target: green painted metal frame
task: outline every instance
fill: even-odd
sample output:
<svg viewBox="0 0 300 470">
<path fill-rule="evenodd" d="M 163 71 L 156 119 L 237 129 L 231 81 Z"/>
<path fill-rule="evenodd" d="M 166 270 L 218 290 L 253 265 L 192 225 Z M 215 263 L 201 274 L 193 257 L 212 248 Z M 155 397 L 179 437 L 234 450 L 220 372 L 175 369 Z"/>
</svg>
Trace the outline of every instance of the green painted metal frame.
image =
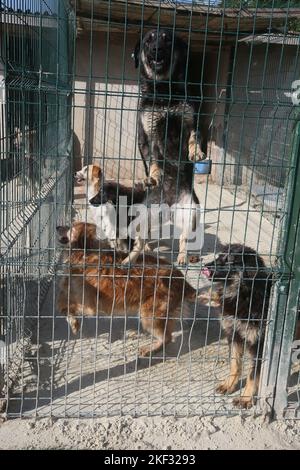
<svg viewBox="0 0 300 470">
<path fill-rule="evenodd" d="M 289 176 L 287 183 L 288 190 L 287 205 L 287 216 L 283 226 L 278 250 L 284 255 L 279 259 L 280 273 L 275 289 L 274 301 L 271 307 L 270 316 L 273 320 L 270 324 L 265 351 L 268 361 L 265 365 L 261 387 L 261 397 L 265 402 L 266 411 L 277 417 L 300 418 L 300 402 L 296 400 L 290 403 L 288 397 L 288 382 L 291 374 L 292 356 L 294 341 L 294 335 L 298 316 L 300 285 L 300 225 L 299 221 L 300 211 L 300 122 L 296 123 L 294 134 L 294 138 L 291 155 L 291 162 Z"/>
<path fill-rule="evenodd" d="M 279 264 L 273 272 L 277 279 L 274 298 L 270 311 L 270 321 L 265 350 L 266 360 L 262 379 L 261 392 L 262 407 L 266 406 L 266 410 L 277 416 L 300 417 L 300 402 L 290 402 L 288 395 L 288 383 L 291 373 L 291 366 L 295 329 L 298 312 L 300 281 L 300 226 L 299 221 L 300 209 L 300 150 L 300 121 L 295 126 L 293 146 L 288 167 L 289 174 L 286 186 L 288 188 L 287 205 L 284 211 L 286 215 L 281 234 L 281 241 L 278 248 Z M 38 231 L 43 226 L 40 211 L 44 199 L 52 192 L 55 206 L 53 221 L 57 218 L 58 208 L 63 211 L 57 188 L 61 178 L 66 178 L 66 187 L 68 187 L 67 177 L 74 172 L 72 159 L 65 161 L 65 166 L 60 154 L 59 141 L 55 142 L 55 148 L 53 152 L 51 188 L 41 184 L 42 160 L 44 150 L 41 145 L 43 123 L 43 97 L 47 95 L 47 99 L 57 108 L 53 115 L 54 128 L 68 134 L 72 144 L 72 128 L 75 118 L 72 100 L 72 92 L 79 92 L 74 82 L 76 60 L 71 65 L 73 70 L 63 78 L 73 80 L 73 85 L 59 80 L 59 74 L 55 69 L 53 75 L 54 79 L 50 82 L 39 82 L 38 95 L 38 116 L 37 129 L 39 145 L 38 152 L 39 191 L 37 203 L 33 202 L 33 211 L 28 222 L 37 231 L 38 261 L 39 265 L 42 257 L 40 251 L 42 234 Z M 108 60 L 110 29 L 110 23 L 108 20 L 107 49 L 107 60 L 105 66 L 105 119 L 108 106 L 107 102 L 109 77 Z M 92 60 L 93 42 L 93 35 L 91 26 L 89 58 L 90 64 L 87 76 L 88 87 L 86 93 L 93 93 L 91 82 L 93 78 Z M 125 69 L 125 56 L 128 24 L 125 17 L 122 59 L 122 88 L 126 82 Z M 242 166 L 242 141 L 244 137 L 244 110 L 238 145 L 238 158 L 234 165 L 238 168 Z M 227 107 L 224 116 L 225 120 L 232 117 L 235 98 L 228 93 L 225 103 Z M 12 230 L 8 230 L 7 239 L 7 252 L 21 237 L 21 233 L 14 234 Z M 64 118 L 59 113 L 60 107 L 68 111 L 68 124 L 60 129 L 57 123 Z M 217 77 L 219 74 L 223 29 L 218 50 Z M 69 52 L 73 51 L 75 57 L 76 41 L 70 37 Z M 255 155 L 257 152 L 257 144 L 259 129 L 258 120 L 255 132 Z M 36 92 L 36 83 L 27 81 L 26 86 L 32 91 Z M 230 139 L 224 131 L 224 148 L 226 152 Z M 70 202 L 73 187 L 69 184 L 66 200 Z M 64 206 L 66 218 L 71 217 L 71 206 Z M 94 2 L 92 2 L 90 22 L 92 27 L 94 19 Z M 231 56 L 233 72 L 237 64 L 237 55 Z M 254 170 L 260 163 L 254 160 L 249 166 Z M 232 80 L 228 87 L 235 91 L 236 85 Z M 249 64 L 252 59 L 254 46 L 251 44 Z M 246 89 L 249 89 L 250 70 L 249 66 Z M 21 86 L 19 82 L 15 85 L 9 84 L 12 90 Z M 24 341 L 24 332 L 21 325 L 20 340 Z M 173 27 L 175 32 L 176 10 L 174 10 Z M 40 28 L 39 44 L 42 43 L 42 29 Z M 61 33 L 57 26 L 57 44 Z M 38 63 L 43 63 L 40 49 Z M 269 56 L 267 51 L 264 61 L 266 66 Z M 237 197 L 237 185 L 234 191 L 234 201 Z M 43 292 L 40 288 L 38 301 L 39 303 Z M 87 148 L 88 156 L 92 153 L 88 143 Z M 266 166 L 271 166 L 268 155 Z M 234 47 L 238 48 L 238 35 Z M 53 264 L 46 262 L 50 270 Z M 121 155 L 121 140 L 118 154 Z M 160 9 L 157 16 L 160 23 Z M 141 31 L 143 28 L 143 19 L 141 19 Z M 250 211 L 250 197 L 247 210 Z M 56 21 L 61 21 L 61 14 Z M 33 225 L 32 219 L 37 214 Z M 51 231 L 53 226 L 46 228 Z M 20 358 L 24 356 L 23 350 Z M 263 192 L 266 193 L 266 185 Z M 250 187 L 252 187 L 252 176 Z"/>
</svg>

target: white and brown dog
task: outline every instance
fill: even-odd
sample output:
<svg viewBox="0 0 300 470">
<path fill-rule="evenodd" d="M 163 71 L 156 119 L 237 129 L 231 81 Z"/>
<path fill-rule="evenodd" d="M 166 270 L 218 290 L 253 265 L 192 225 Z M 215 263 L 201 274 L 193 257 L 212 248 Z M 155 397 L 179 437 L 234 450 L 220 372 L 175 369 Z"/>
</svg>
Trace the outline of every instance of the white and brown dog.
<svg viewBox="0 0 300 470">
<path fill-rule="evenodd" d="M 111 247 L 121 251 L 128 251 L 129 245 L 129 239 L 127 235 L 127 229 L 125 235 L 121 239 L 118 225 L 119 219 L 119 197 L 126 197 L 126 201 L 125 205 L 129 206 L 133 204 L 140 203 L 144 200 L 145 191 L 142 184 L 138 184 L 133 187 L 127 187 L 114 181 L 105 181 L 103 172 L 98 165 L 93 164 L 85 166 L 75 174 L 75 179 L 77 183 L 86 184 L 86 192 L 89 203 L 89 209 L 94 222 L 97 227 L 97 237 L 102 240 L 107 239 Z M 126 217 L 127 225 L 130 223 L 130 218 Z"/>
</svg>

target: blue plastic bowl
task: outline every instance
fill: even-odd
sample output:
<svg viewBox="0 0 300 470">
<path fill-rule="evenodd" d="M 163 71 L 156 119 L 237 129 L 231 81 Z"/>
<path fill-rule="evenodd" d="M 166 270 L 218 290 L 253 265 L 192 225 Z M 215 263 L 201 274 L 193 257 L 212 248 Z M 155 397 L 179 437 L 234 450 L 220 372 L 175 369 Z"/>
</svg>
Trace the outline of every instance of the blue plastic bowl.
<svg viewBox="0 0 300 470">
<path fill-rule="evenodd" d="M 203 161 L 195 163 L 194 166 L 194 174 L 209 174 L 211 173 L 212 161 L 210 160 L 203 160 Z"/>
</svg>

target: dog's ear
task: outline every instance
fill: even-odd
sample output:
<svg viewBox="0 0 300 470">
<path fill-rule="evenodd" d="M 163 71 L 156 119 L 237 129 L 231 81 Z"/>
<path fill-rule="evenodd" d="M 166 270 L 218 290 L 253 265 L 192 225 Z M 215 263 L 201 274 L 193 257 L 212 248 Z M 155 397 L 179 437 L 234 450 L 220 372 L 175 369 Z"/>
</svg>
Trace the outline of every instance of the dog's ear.
<svg viewBox="0 0 300 470">
<path fill-rule="evenodd" d="M 89 202 L 92 206 L 96 206 L 96 207 L 100 205 L 101 205 L 101 196 L 98 192 L 94 197 L 89 200 Z"/>
<path fill-rule="evenodd" d="M 138 68 L 139 64 L 140 52 L 141 45 L 141 41 L 139 40 L 136 45 L 133 54 L 132 52 L 132 57 L 134 60 L 135 64 L 135 68 Z"/>
<path fill-rule="evenodd" d="M 100 180 L 101 176 L 101 168 L 97 165 L 93 165 L 92 172 L 92 177 Z"/>
</svg>

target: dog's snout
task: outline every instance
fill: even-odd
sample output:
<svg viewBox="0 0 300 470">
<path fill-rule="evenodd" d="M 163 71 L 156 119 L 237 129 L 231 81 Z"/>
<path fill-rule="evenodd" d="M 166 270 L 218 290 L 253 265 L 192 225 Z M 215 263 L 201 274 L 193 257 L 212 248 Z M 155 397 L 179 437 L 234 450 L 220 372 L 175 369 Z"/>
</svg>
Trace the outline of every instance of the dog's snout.
<svg viewBox="0 0 300 470">
<path fill-rule="evenodd" d="M 67 244 L 69 243 L 69 239 L 66 233 L 68 229 L 67 227 L 62 226 L 58 226 L 57 225 L 56 230 L 58 237 L 58 239 L 59 243 L 63 244 Z"/>
<path fill-rule="evenodd" d="M 206 266 L 205 266 L 201 269 L 201 273 L 204 277 L 209 278 L 211 277 L 211 270 Z"/>
<path fill-rule="evenodd" d="M 164 51 L 165 50 L 161 47 L 160 46 L 156 47 L 153 49 L 158 55 L 163 53 Z"/>
<path fill-rule="evenodd" d="M 156 41 L 153 41 L 151 45 L 152 52 L 153 51 L 160 52 L 164 52 L 165 49 L 164 44 L 162 44 L 160 40 Z"/>
<path fill-rule="evenodd" d="M 94 197 L 89 200 L 89 203 L 92 205 L 97 207 L 98 206 L 106 204 L 109 200 L 108 196 L 105 191 L 101 191 L 101 189 Z"/>
<path fill-rule="evenodd" d="M 82 173 L 83 172 L 75 172 L 74 175 L 74 179 L 77 183 L 81 183 L 81 182 L 85 181 L 85 179 Z"/>
<path fill-rule="evenodd" d="M 101 205 L 102 201 L 101 200 L 101 196 L 98 192 L 98 194 L 94 196 L 94 197 L 89 200 L 89 203 L 93 206 L 97 207 Z"/>
</svg>

